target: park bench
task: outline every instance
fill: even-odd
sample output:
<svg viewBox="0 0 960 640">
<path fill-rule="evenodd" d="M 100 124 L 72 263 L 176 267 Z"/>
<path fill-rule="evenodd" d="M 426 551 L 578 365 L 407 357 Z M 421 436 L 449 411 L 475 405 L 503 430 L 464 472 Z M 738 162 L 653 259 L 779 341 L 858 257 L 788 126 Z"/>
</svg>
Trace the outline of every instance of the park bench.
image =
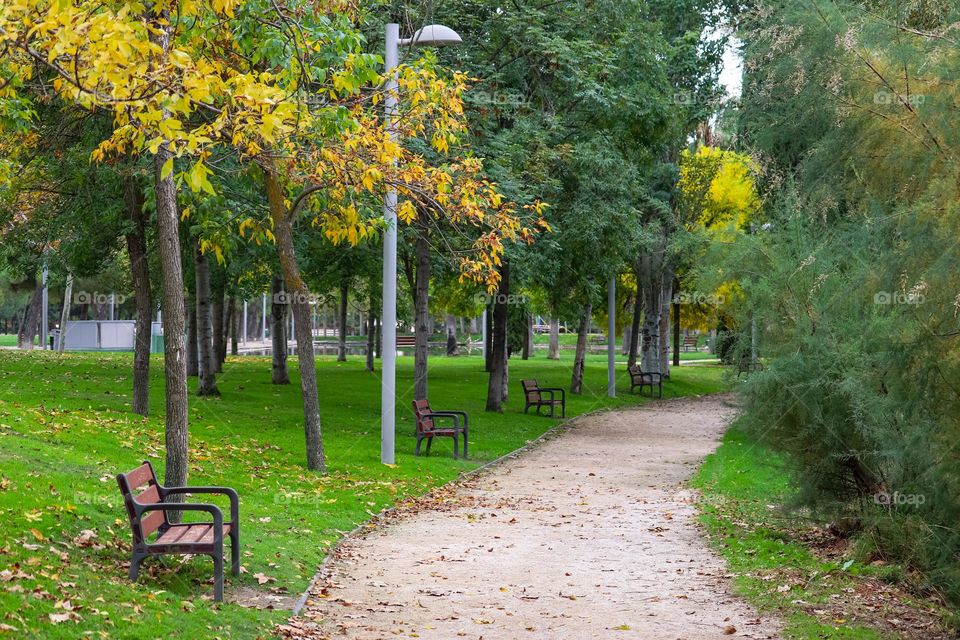
<svg viewBox="0 0 960 640">
<path fill-rule="evenodd" d="M 562 417 L 565 417 L 565 390 L 561 388 L 543 388 L 539 386 L 536 380 L 523 380 L 521 382 L 525 397 L 525 406 L 524 413 L 527 413 L 529 408 L 533 406 L 537 407 L 537 414 L 540 415 L 540 407 L 546 406 L 550 407 L 550 416 L 555 417 L 555 406 L 560 404 L 562 412 Z M 556 393 L 560 393 L 560 399 L 556 398 Z"/>
<path fill-rule="evenodd" d="M 141 562 L 150 555 L 174 554 L 187 555 L 210 555 L 214 563 L 214 598 L 218 603 L 223 601 L 223 535 L 229 535 L 231 542 L 231 569 L 234 576 L 240 573 L 238 503 L 238 494 L 231 488 L 202 486 L 192 487 L 165 487 L 159 484 L 150 461 L 145 461 L 142 465 L 127 473 L 117 474 L 117 482 L 122 493 L 132 532 L 133 542 L 129 578 L 133 581 L 137 580 Z M 163 502 L 168 496 L 181 494 L 226 494 L 230 501 L 230 521 L 225 523 L 220 508 L 212 504 Z M 167 514 L 171 511 L 202 511 L 211 514 L 212 522 L 175 524 L 169 521 Z"/>
<path fill-rule="evenodd" d="M 463 439 L 463 458 L 468 459 L 468 413 L 460 411 L 432 411 L 428 400 L 414 400 L 412 404 L 416 420 L 416 444 L 415 455 L 419 456 L 423 440 L 427 440 L 426 454 L 429 455 L 434 437 L 453 437 L 454 459 L 458 459 L 458 441 L 461 435 Z M 438 426 L 434 421 L 438 419 L 446 419 L 451 421 L 452 426 Z"/>
<path fill-rule="evenodd" d="M 593 345 L 607 345 L 608 341 L 605 335 L 599 334 L 601 335 L 590 335 L 588 339 L 588 344 Z"/>
<path fill-rule="evenodd" d="M 658 397 L 662 398 L 663 380 L 662 374 L 658 372 L 644 372 L 637 363 L 628 367 L 628 372 L 631 378 L 631 387 L 630 391 L 632 394 L 636 387 L 640 387 L 640 392 L 642 395 L 644 386 L 650 386 L 650 396 L 653 397 L 654 384 L 658 389 Z"/>
<path fill-rule="evenodd" d="M 398 348 L 403 347 L 414 347 L 416 343 L 416 336 L 413 335 L 405 336 L 398 335 L 396 338 L 396 345 Z"/>
<path fill-rule="evenodd" d="M 697 336 L 683 336 L 682 349 L 685 352 L 690 350 L 699 351 L 697 346 L 698 340 Z"/>
</svg>

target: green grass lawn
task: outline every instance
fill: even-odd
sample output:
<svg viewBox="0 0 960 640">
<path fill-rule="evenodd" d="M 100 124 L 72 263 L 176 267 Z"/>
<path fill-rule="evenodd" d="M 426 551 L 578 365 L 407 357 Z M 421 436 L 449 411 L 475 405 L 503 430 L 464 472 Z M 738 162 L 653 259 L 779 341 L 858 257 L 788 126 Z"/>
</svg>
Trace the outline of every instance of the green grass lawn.
<svg viewBox="0 0 960 640">
<path fill-rule="evenodd" d="M 0 347 L 17 346 L 17 336 L 14 334 L 0 334 Z"/>
<path fill-rule="evenodd" d="M 151 418 L 142 419 L 127 412 L 131 382 L 131 354 L 57 354 L 0 350 L 0 596 L 0 630 L 18 638 L 262 638 L 287 612 L 250 609 L 231 604 L 216 606 L 209 600 L 211 565 L 209 558 L 146 560 L 138 586 L 126 581 L 130 534 L 114 476 L 149 458 L 163 477 L 162 359 L 152 360 Z M 321 408 L 329 474 L 322 476 L 305 471 L 301 407 L 295 361 L 291 367 L 293 385 L 270 385 L 270 360 L 258 357 L 230 358 L 218 382 L 222 399 L 190 399 L 190 483 L 230 485 L 240 491 L 244 575 L 227 581 L 227 596 L 244 591 L 296 595 L 305 588 L 328 547 L 348 531 L 382 509 L 448 481 L 535 438 L 560 420 L 523 414 L 519 379 L 536 376 L 546 386 L 568 386 L 571 358 L 565 353 L 562 361 L 511 359 L 511 398 L 503 415 L 483 412 L 487 382 L 480 358 L 432 358 L 429 396 L 435 408 L 458 408 L 471 412 L 471 461 L 453 461 L 449 438 L 435 444 L 431 458 L 414 458 L 413 423 L 409 408 L 413 359 L 401 357 L 398 370 L 397 466 L 392 469 L 379 464 L 379 377 L 363 370 L 362 358 L 339 364 L 327 357 L 319 362 Z M 585 370 L 585 394 L 568 398 L 568 416 L 641 401 L 626 394 L 628 381 L 620 369 L 621 398 L 607 399 L 605 367 L 591 359 Z M 724 387 L 719 367 L 679 368 L 665 388 L 666 397 L 715 392 Z"/>
<path fill-rule="evenodd" d="M 833 561 L 825 560 L 814 554 L 800 539 L 811 523 L 800 516 L 782 511 L 781 505 L 788 504 L 792 489 L 786 467 L 781 457 L 752 441 L 735 423 L 726 433 L 718 450 L 707 457 L 691 484 L 701 491 L 700 504 L 702 519 L 716 547 L 725 558 L 735 577 L 736 589 L 762 611 L 776 611 L 785 620 L 784 637 L 807 640 L 856 638 L 866 640 L 896 637 L 850 621 L 838 615 L 832 600 L 856 588 L 858 576 L 868 576 L 895 581 L 902 569 L 889 565 L 879 568 L 842 558 Z M 953 615 L 945 610 L 940 613 L 948 624 Z"/>
</svg>

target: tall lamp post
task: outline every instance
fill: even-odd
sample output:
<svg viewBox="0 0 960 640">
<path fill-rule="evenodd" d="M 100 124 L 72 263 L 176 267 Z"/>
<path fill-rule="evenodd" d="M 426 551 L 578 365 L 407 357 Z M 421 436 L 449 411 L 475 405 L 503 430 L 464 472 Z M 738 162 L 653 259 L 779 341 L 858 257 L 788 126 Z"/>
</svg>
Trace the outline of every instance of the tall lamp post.
<svg viewBox="0 0 960 640">
<path fill-rule="evenodd" d="M 382 464 L 395 464 L 396 338 L 397 315 L 396 310 L 397 288 L 397 192 L 393 187 L 386 191 L 384 202 L 384 218 L 386 226 L 383 251 L 382 344 L 381 457 Z M 414 33 L 412 38 L 400 39 L 398 23 L 388 23 L 386 29 L 385 72 L 388 76 L 385 104 L 385 122 L 391 137 L 395 137 L 395 121 L 397 113 L 397 95 L 398 86 L 395 73 L 398 62 L 400 46 L 435 45 L 456 44 L 462 42 L 460 36 L 450 28 L 440 25 L 425 26 Z"/>
</svg>

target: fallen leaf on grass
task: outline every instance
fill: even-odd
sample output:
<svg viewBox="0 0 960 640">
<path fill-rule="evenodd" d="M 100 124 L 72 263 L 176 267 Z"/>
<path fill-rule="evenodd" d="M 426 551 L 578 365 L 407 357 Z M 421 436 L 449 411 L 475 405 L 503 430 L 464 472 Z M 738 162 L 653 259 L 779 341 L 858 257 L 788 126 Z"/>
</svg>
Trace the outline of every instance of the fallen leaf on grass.
<svg viewBox="0 0 960 640">
<path fill-rule="evenodd" d="M 268 576 L 262 573 L 257 573 L 252 576 L 257 580 L 260 585 L 266 584 L 270 582 L 276 582 L 276 579 Z"/>
</svg>

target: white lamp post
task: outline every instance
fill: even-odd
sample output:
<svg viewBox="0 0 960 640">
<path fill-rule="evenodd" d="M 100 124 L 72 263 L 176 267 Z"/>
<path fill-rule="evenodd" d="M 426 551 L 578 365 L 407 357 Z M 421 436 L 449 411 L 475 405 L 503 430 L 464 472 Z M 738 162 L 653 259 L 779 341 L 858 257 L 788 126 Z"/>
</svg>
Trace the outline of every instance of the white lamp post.
<svg viewBox="0 0 960 640">
<path fill-rule="evenodd" d="M 395 189 L 389 188 L 384 197 L 384 217 L 386 225 L 383 252 L 382 343 L 381 458 L 382 464 L 395 464 L 395 410 L 396 374 L 397 224 L 396 208 L 397 194 Z M 385 122 L 391 137 L 395 136 L 394 124 L 397 113 L 397 82 L 394 72 L 398 64 L 400 46 L 456 44 L 462 42 L 460 36 L 450 28 L 440 25 L 425 26 L 414 33 L 413 37 L 406 39 L 399 38 L 399 24 L 389 22 L 386 26 L 385 70 L 388 77 L 385 104 Z"/>
</svg>

